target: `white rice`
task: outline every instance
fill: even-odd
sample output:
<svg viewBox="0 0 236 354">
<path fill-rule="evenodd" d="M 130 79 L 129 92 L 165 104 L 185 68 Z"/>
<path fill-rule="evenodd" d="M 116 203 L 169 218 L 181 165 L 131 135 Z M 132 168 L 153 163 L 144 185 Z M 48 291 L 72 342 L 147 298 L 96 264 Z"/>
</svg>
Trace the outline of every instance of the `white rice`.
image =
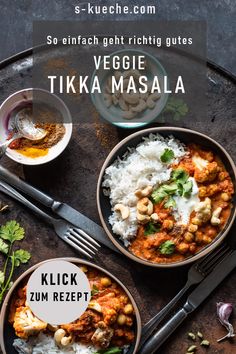
<svg viewBox="0 0 236 354">
<path fill-rule="evenodd" d="M 53 354 L 93 354 L 97 352 L 97 350 L 95 347 L 83 345 L 84 344 L 74 343 L 64 348 L 59 348 L 55 343 L 54 338 L 48 335 L 41 333 L 36 337 L 31 337 L 28 341 L 21 339 L 16 339 L 13 345 L 19 354 Z"/>
<path fill-rule="evenodd" d="M 169 165 L 161 162 L 160 158 L 166 148 L 173 150 L 175 158 L 172 162 L 178 162 L 186 153 L 185 146 L 173 137 L 164 138 L 158 134 L 150 134 L 148 138 L 143 138 L 144 141 L 135 148 L 129 149 L 127 153 L 122 158 L 118 158 L 113 164 L 106 169 L 103 183 L 102 185 L 105 189 L 105 194 L 109 194 L 110 200 L 112 207 L 112 214 L 109 219 L 113 232 L 119 236 L 127 247 L 131 239 L 136 236 L 138 225 L 136 217 L 136 211 L 137 197 L 134 195 L 136 190 L 145 187 L 149 185 L 155 188 L 159 185 L 169 180 L 172 170 Z M 130 214 L 128 218 L 124 220 L 121 217 L 120 213 L 114 212 L 114 206 L 119 203 L 130 207 Z"/>
</svg>

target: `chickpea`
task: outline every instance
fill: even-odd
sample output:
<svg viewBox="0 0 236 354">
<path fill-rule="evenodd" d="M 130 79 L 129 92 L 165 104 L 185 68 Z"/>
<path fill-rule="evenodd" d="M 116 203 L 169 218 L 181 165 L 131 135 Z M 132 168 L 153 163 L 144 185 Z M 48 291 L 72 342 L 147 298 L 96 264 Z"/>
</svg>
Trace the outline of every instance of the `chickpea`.
<svg viewBox="0 0 236 354">
<path fill-rule="evenodd" d="M 184 238 L 186 242 L 190 243 L 194 240 L 194 236 L 191 232 L 187 232 L 184 234 Z"/>
<path fill-rule="evenodd" d="M 177 249 L 181 254 L 185 254 L 187 253 L 189 249 L 189 245 L 183 242 L 181 242 L 178 246 L 177 244 Z"/>
<path fill-rule="evenodd" d="M 128 314 L 132 314 L 133 312 L 133 308 L 132 304 L 127 304 L 124 308 L 123 312 L 128 315 Z"/>
<path fill-rule="evenodd" d="M 130 327 L 133 325 L 133 321 L 132 317 L 128 316 L 126 316 L 126 325 Z"/>
<path fill-rule="evenodd" d="M 217 232 L 215 228 L 209 228 L 207 232 L 207 237 L 208 235 L 211 239 L 214 238 L 217 234 Z"/>
<path fill-rule="evenodd" d="M 224 171 L 219 173 L 218 177 L 220 181 L 224 181 L 226 178 L 228 174 L 226 174 L 228 173 Z"/>
<path fill-rule="evenodd" d="M 167 220 L 169 219 L 165 220 L 164 220 L 162 225 L 164 226 L 162 227 L 168 230 L 172 230 L 174 225 L 173 221 L 171 220 Z"/>
<path fill-rule="evenodd" d="M 203 243 L 208 244 L 212 242 L 212 239 L 208 236 L 204 235 L 202 239 Z"/>
<path fill-rule="evenodd" d="M 194 225 L 196 225 L 200 226 L 202 223 L 202 222 L 198 217 L 194 217 L 191 221 Z"/>
<path fill-rule="evenodd" d="M 105 287 L 109 287 L 111 285 L 111 281 L 110 278 L 106 277 L 102 278 L 101 279 L 101 285 Z"/>
<path fill-rule="evenodd" d="M 195 233 L 198 229 L 198 225 L 192 224 L 191 223 L 188 227 L 188 231 L 191 233 Z"/>
<path fill-rule="evenodd" d="M 221 199 L 226 202 L 227 201 L 231 200 L 230 199 L 230 197 L 227 193 L 223 192 L 221 195 Z"/>
<path fill-rule="evenodd" d="M 199 188 L 199 196 L 202 197 L 206 196 L 207 190 L 208 189 L 204 186 L 203 186 Z"/>
<path fill-rule="evenodd" d="M 197 243 L 201 243 L 203 240 L 203 233 L 201 231 L 197 231 L 196 233 L 195 240 Z"/>
<path fill-rule="evenodd" d="M 197 248 L 196 244 L 192 243 L 194 244 L 191 244 L 189 248 L 190 252 L 194 254 L 196 252 Z"/>
<path fill-rule="evenodd" d="M 126 322 L 126 316 L 124 314 L 120 314 L 117 319 L 117 323 L 121 326 L 123 326 Z"/>
</svg>

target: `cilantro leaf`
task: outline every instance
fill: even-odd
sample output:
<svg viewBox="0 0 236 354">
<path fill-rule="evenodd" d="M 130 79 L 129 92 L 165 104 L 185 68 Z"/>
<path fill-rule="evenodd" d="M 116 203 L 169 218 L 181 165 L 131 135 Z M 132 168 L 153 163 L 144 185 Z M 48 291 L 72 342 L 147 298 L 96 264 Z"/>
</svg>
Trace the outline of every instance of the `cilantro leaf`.
<svg viewBox="0 0 236 354">
<path fill-rule="evenodd" d="M 91 292 L 91 296 L 94 296 L 98 294 L 99 292 L 99 291 L 98 287 L 94 284 L 93 284 Z"/>
<path fill-rule="evenodd" d="M 165 112 L 173 114 L 173 119 L 177 121 L 182 117 L 183 117 L 187 114 L 189 110 L 187 104 L 181 99 L 176 98 L 174 97 L 170 97 L 165 108 Z"/>
<path fill-rule="evenodd" d="M 184 184 L 187 180 L 189 176 L 189 174 L 183 169 L 179 168 L 172 170 L 172 176 L 171 174 L 172 179 L 178 183 Z"/>
<path fill-rule="evenodd" d="M 17 250 L 13 253 L 13 254 L 15 265 L 18 266 L 22 263 L 27 263 L 31 257 L 30 253 L 28 251 L 21 249 Z"/>
<path fill-rule="evenodd" d="M 153 224 L 154 223 L 149 222 L 146 226 L 145 228 L 144 235 L 147 236 L 151 234 L 153 234 L 161 230 L 160 229 L 159 224 L 158 226 Z"/>
<path fill-rule="evenodd" d="M 183 186 L 183 191 L 182 195 L 186 198 L 189 198 L 191 194 L 193 186 L 193 184 L 192 180 L 188 180 Z"/>
<path fill-rule="evenodd" d="M 174 158 L 174 154 L 173 150 L 166 148 L 160 157 L 161 161 L 164 163 L 170 163 L 170 161 Z"/>
<path fill-rule="evenodd" d="M 7 254 L 9 249 L 9 247 L 7 243 L 5 243 L 1 238 L 0 240 L 0 252 L 4 253 L 2 254 Z"/>
<path fill-rule="evenodd" d="M 174 208 L 176 205 L 176 203 L 173 197 L 171 196 L 170 196 L 167 201 L 164 205 L 165 208 Z"/>
<path fill-rule="evenodd" d="M 93 354 L 118 354 L 122 353 L 122 349 L 118 347 L 114 347 L 106 349 L 101 349 L 99 350 L 95 353 Z"/>
<path fill-rule="evenodd" d="M 173 241 L 169 240 L 168 240 L 164 242 L 159 246 L 159 250 L 161 254 L 169 255 L 173 253 L 175 249 L 175 243 Z"/>
<path fill-rule="evenodd" d="M 170 195 L 174 195 L 178 188 L 178 187 L 176 183 L 173 183 L 169 184 L 165 184 L 161 186 L 155 190 L 153 191 L 152 195 L 151 195 L 154 202 L 155 203 L 159 203 L 166 197 Z"/>
<path fill-rule="evenodd" d="M 16 242 L 14 241 L 22 240 L 24 237 L 24 229 L 14 220 L 7 222 L 6 224 L 1 226 L 0 231 L 0 238 L 7 240 L 11 243 Z"/>
<path fill-rule="evenodd" d="M 4 284 L 5 278 L 5 276 L 3 272 L 1 270 L 0 273 L 0 286 Z"/>
</svg>

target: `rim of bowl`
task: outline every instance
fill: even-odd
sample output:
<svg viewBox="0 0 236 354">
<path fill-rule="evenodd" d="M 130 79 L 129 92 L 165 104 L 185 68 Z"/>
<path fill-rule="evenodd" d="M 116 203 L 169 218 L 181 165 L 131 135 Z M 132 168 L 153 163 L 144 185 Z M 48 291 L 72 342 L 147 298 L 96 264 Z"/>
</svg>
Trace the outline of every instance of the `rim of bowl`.
<svg viewBox="0 0 236 354">
<path fill-rule="evenodd" d="M 65 127 L 66 131 L 65 135 L 67 135 L 67 136 L 59 154 L 56 154 L 47 159 L 43 161 L 37 161 L 37 158 L 33 158 L 32 161 L 24 158 L 24 155 L 20 155 L 22 156 L 22 160 L 20 161 L 18 157 L 11 154 L 7 148 L 6 155 L 7 157 L 14 161 L 23 165 L 33 166 L 37 166 L 45 164 L 52 161 L 62 154 L 61 153 L 66 149 L 66 148 L 70 141 L 72 135 L 73 127 L 72 119 L 71 114 L 67 106 L 63 100 L 60 97 L 53 93 L 44 89 L 38 88 L 24 88 L 26 89 L 19 90 L 15 92 L 10 95 L 4 100 L 0 106 L 0 112 L 7 102 L 15 96 L 23 93 L 26 92 L 40 91 L 51 96 L 55 96 L 56 101 L 57 99 L 64 108 L 69 122 L 67 123 L 62 123 Z"/>
<path fill-rule="evenodd" d="M 158 263 L 150 262 L 144 259 L 138 257 L 133 254 L 126 248 L 117 241 L 116 237 L 108 228 L 104 219 L 102 210 L 100 202 L 100 195 L 105 169 L 110 166 L 109 161 L 115 156 L 120 147 L 121 147 L 132 139 L 136 137 L 140 136 L 141 140 L 143 136 L 147 135 L 151 133 L 160 133 L 167 130 L 170 130 L 170 135 L 174 135 L 175 131 L 189 133 L 198 135 L 209 141 L 215 145 L 221 150 L 223 154 L 228 160 L 231 166 L 232 170 L 234 174 L 234 178 L 236 181 L 236 167 L 234 162 L 228 152 L 224 149 L 222 145 L 217 142 L 213 139 L 204 134 L 197 131 L 185 128 L 179 127 L 165 126 L 167 127 L 157 127 L 144 129 L 134 133 L 125 138 L 118 143 L 111 151 L 104 162 L 100 172 L 97 184 L 96 198 L 97 200 L 97 207 L 99 215 L 100 220 L 105 231 L 107 235 L 112 242 L 117 248 L 120 251 L 126 256 L 136 262 L 148 266 L 156 268 L 172 268 L 186 265 L 191 263 L 201 258 L 209 253 L 219 245 L 224 239 L 227 235 L 231 228 L 234 222 L 236 215 L 236 207 L 234 203 L 229 221 L 224 230 L 222 230 L 222 234 L 208 245 L 206 246 L 196 254 L 182 261 L 170 263 Z"/>
<path fill-rule="evenodd" d="M 99 108 L 98 110 L 97 105 L 95 102 L 94 94 L 93 92 L 92 94 L 90 89 L 90 94 L 92 102 L 95 107 L 98 111 L 98 112 L 105 121 L 119 128 L 130 129 L 141 128 L 155 121 L 155 120 L 161 113 L 165 107 L 169 97 L 169 93 L 164 93 L 165 100 L 163 102 L 163 106 L 160 111 L 153 119 L 146 122 L 134 123 L 130 122 L 112 122 L 106 118 L 101 114 Z M 143 50 L 135 49 L 130 49 L 126 48 L 128 49 L 122 49 L 114 52 L 110 54 L 111 57 L 117 54 L 123 53 L 126 52 L 130 52 L 141 53 L 148 57 L 148 56 L 159 66 L 163 73 L 163 75 L 165 75 L 168 77 L 166 70 L 157 58 L 153 55 Z M 95 69 L 92 75 L 91 82 L 93 82 L 95 76 L 99 69 Z M 167 80 L 167 85 L 169 88 L 169 80 Z M 101 65 L 104 61 L 104 58 L 101 62 Z"/>
<path fill-rule="evenodd" d="M 133 305 L 136 319 L 136 334 L 135 338 L 134 347 L 132 354 L 136 353 L 140 342 L 142 325 L 141 324 L 141 318 L 139 309 L 132 295 L 126 286 L 114 275 L 104 268 L 98 265 L 80 258 L 72 257 L 61 257 L 57 258 L 52 258 L 38 263 L 32 266 L 23 273 L 17 278 L 9 291 L 6 296 L 4 300 L 0 314 L 0 346 L 3 352 L 3 354 L 7 354 L 4 342 L 4 323 L 8 307 L 10 304 L 11 298 L 13 294 L 17 287 L 23 279 L 35 270 L 40 266 L 48 262 L 56 260 L 62 260 L 67 261 L 71 263 L 85 265 L 95 268 L 109 276 L 115 280 L 122 288 L 125 291 Z"/>
</svg>

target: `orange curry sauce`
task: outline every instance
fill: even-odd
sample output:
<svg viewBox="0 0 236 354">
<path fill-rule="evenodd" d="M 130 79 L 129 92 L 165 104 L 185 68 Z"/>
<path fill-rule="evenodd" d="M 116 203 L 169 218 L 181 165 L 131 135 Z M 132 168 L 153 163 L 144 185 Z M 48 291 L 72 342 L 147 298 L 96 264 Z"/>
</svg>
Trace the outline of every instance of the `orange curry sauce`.
<svg viewBox="0 0 236 354">
<path fill-rule="evenodd" d="M 97 303 L 100 310 L 93 308 L 90 306 L 79 319 L 71 323 L 58 326 L 58 328 L 63 328 L 68 335 L 72 336 L 76 342 L 95 346 L 99 348 L 104 348 L 116 346 L 120 347 L 131 344 L 134 340 L 135 336 L 134 328 L 135 324 L 135 314 L 134 309 L 128 297 L 124 291 L 115 281 L 93 268 L 82 266 L 81 268 L 86 274 L 89 280 L 91 288 L 91 298 L 90 303 Z M 30 336 L 38 334 L 37 330 L 31 333 L 25 330 L 25 328 L 19 320 L 21 311 L 25 311 L 27 307 L 26 300 L 26 286 L 19 289 L 15 297 L 12 302 L 9 317 L 9 322 L 13 325 L 16 335 L 21 338 L 26 339 Z M 45 324 L 45 329 L 42 331 L 53 336 L 54 334 L 50 329 L 50 325 Z"/>
<path fill-rule="evenodd" d="M 172 214 L 172 210 L 164 207 L 165 200 L 158 204 L 154 204 L 154 212 L 158 214 L 160 222 L 160 226 L 159 231 L 153 234 L 145 235 L 145 225 L 140 225 L 138 229 L 137 236 L 131 242 L 129 249 L 136 256 L 154 263 L 167 263 L 180 261 L 195 254 L 202 248 L 213 241 L 215 238 L 224 227 L 230 215 L 232 206 L 232 197 L 234 190 L 232 181 L 221 160 L 210 151 L 202 150 L 198 145 L 188 145 L 189 154 L 182 159 L 178 164 L 171 166 L 174 168 L 181 168 L 188 172 L 189 176 L 195 177 L 199 190 L 199 197 L 202 202 L 207 197 L 211 199 L 211 206 L 213 211 L 218 207 L 222 208 L 220 215 L 220 224 L 216 226 L 211 225 L 210 220 L 195 227 L 197 230 L 193 232 L 189 232 L 188 228 L 191 225 L 196 213 L 193 211 L 190 216 L 189 224 L 185 226 L 184 225 L 178 226 Z M 174 241 L 175 249 L 173 253 L 168 255 L 160 253 L 159 248 L 161 244 L 168 240 Z M 197 169 L 192 160 L 192 155 L 197 155 L 209 162 L 207 168 L 202 170 Z"/>
</svg>

